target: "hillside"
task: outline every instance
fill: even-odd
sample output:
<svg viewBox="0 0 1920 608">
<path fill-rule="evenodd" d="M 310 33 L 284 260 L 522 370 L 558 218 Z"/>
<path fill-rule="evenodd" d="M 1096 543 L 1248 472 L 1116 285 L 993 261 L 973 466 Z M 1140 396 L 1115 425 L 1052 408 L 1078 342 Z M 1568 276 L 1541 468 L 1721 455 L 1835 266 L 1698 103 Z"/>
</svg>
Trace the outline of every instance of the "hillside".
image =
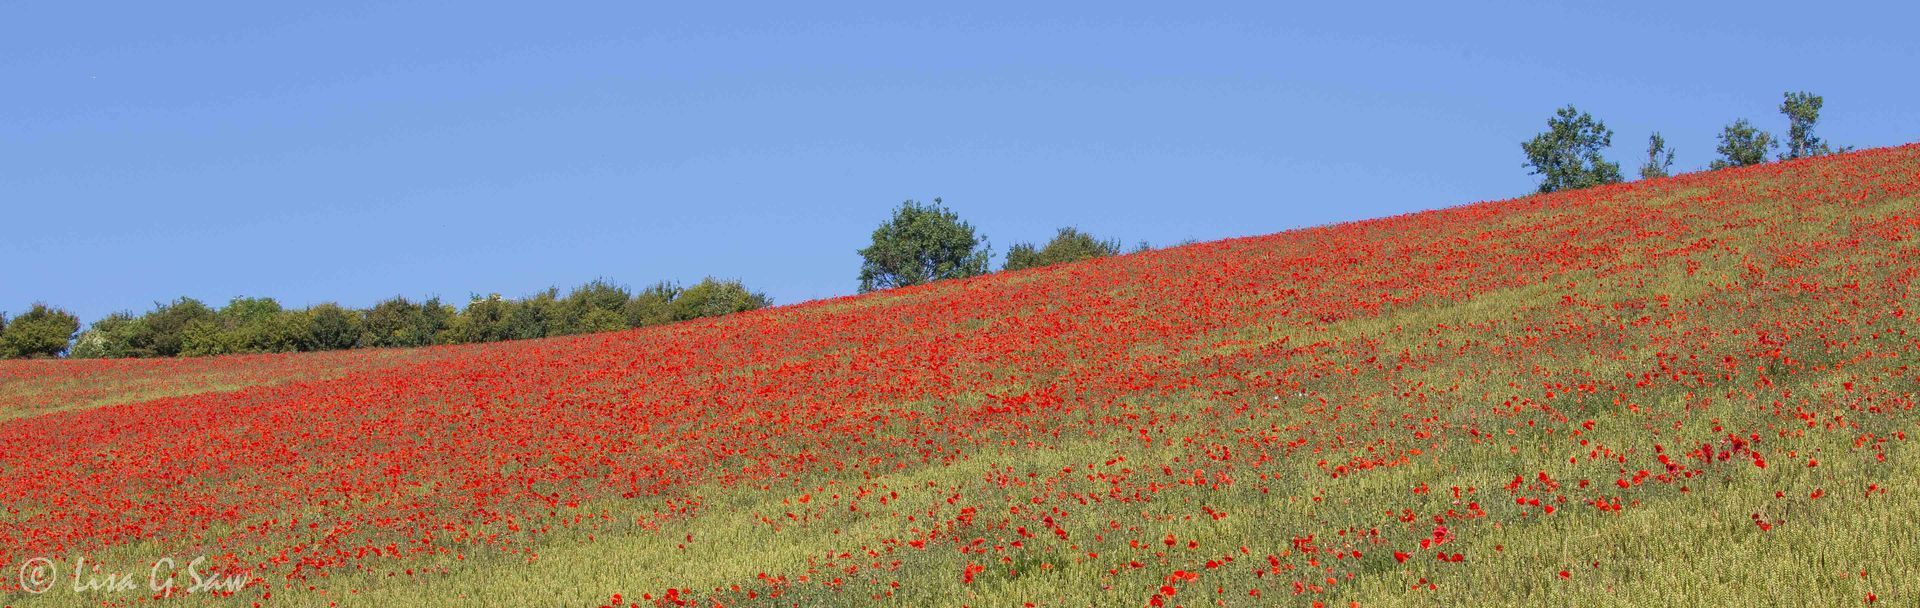
<svg viewBox="0 0 1920 608">
<path fill-rule="evenodd" d="M 1920 373 L 1920 144 L 1220 241 L 617 333 L 419 350 L 128 362 L 0 362 L 0 574 L 49 555 L 65 577 L 77 555 L 145 582 L 154 559 L 199 557 L 258 577 L 226 602 L 307 605 L 870 605 L 929 606 L 1478 605 L 1914 605 L 1920 596 L 1920 455 L 1910 451 Z M 73 606 L 141 600 L 146 593 L 29 593 L 4 574 L 0 603 Z"/>
</svg>

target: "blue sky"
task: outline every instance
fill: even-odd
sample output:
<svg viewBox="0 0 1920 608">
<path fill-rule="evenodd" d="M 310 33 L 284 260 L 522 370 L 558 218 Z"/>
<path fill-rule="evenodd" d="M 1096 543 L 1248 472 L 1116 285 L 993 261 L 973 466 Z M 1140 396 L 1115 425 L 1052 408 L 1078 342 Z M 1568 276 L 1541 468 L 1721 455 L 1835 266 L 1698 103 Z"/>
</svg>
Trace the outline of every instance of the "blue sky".
<svg viewBox="0 0 1920 608">
<path fill-rule="evenodd" d="M 1131 242 L 1217 239 L 1522 195 L 1532 188 L 1518 148 L 1562 104 L 1577 103 L 1616 130 L 1612 155 L 1631 174 L 1654 129 L 1678 148 L 1679 169 L 1704 168 L 1721 125 L 1741 116 L 1780 133 L 1780 92 L 1806 88 L 1827 97 L 1821 131 L 1838 145 L 1885 146 L 1920 140 L 1919 11 L 1912 3 L 1857 4 L 1533 3 L 1335 7 L 1010 3 L 824 5 L 377 3 L 91 4 L 54 2 L 0 6 L 0 311 L 47 300 L 91 319 L 186 294 L 217 304 L 237 295 L 273 296 L 294 307 L 331 300 L 360 307 L 392 295 L 523 294 L 603 276 L 634 284 L 736 277 L 786 303 L 854 292 L 858 249 L 900 200 L 942 197 L 1001 250 L 1068 225 Z"/>
</svg>

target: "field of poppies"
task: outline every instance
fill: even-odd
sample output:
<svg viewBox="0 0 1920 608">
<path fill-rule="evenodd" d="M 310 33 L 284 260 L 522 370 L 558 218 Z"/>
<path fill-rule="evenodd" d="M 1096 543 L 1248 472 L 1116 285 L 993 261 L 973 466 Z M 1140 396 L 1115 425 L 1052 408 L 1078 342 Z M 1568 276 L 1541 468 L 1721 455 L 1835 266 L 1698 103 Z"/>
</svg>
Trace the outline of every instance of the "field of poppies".
<svg viewBox="0 0 1920 608">
<path fill-rule="evenodd" d="M 1920 144 L 1489 203 L 1142 253 L 617 333 L 430 349 L 152 361 L 0 362 L 0 603 L 11 605 L 588 606 L 1162 606 L 1913 605 L 1920 602 L 1920 421 Z M 240 584 L 194 586 L 201 574 Z"/>
</svg>

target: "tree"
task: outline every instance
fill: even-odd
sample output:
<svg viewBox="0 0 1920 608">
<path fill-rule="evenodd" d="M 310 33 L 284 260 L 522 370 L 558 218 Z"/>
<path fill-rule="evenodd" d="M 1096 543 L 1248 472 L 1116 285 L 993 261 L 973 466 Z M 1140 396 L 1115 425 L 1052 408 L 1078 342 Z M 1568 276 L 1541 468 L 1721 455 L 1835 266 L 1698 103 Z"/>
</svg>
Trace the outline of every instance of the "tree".
<svg viewBox="0 0 1920 608">
<path fill-rule="evenodd" d="M 1521 144 L 1532 174 L 1542 175 L 1539 192 L 1552 192 L 1622 182 L 1618 164 L 1605 161 L 1600 151 L 1609 146 L 1612 133 L 1603 123 L 1570 105 L 1556 111 L 1556 116 L 1548 121 L 1549 130 Z"/>
<path fill-rule="evenodd" d="M 553 333 L 553 321 L 558 308 L 557 301 L 557 288 L 551 287 L 533 296 L 520 300 L 507 316 L 506 323 L 506 339 L 517 340 L 540 338 L 559 334 Z"/>
<path fill-rule="evenodd" d="M 623 305 L 621 310 L 624 320 L 629 327 L 643 327 L 673 322 L 672 303 L 682 290 L 672 282 L 662 281 L 646 288 L 635 294 L 631 300 Z"/>
<path fill-rule="evenodd" d="M 59 356 L 68 350 L 70 342 L 79 328 L 78 318 L 64 310 L 50 307 L 43 303 L 35 303 L 29 311 L 6 322 L 4 332 L 0 334 L 0 358 L 50 358 Z"/>
<path fill-rule="evenodd" d="M 1664 139 L 1657 131 L 1650 135 L 1647 154 L 1647 158 L 1639 170 L 1639 175 L 1641 179 L 1665 178 L 1671 175 L 1671 167 L 1674 161 L 1675 154 L 1674 150 L 1668 147 Z"/>
<path fill-rule="evenodd" d="M 151 333 L 146 326 L 146 319 L 134 316 L 126 312 L 116 312 L 95 322 L 77 337 L 69 356 L 75 358 L 123 358 L 152 356 L 151 352 L 135 345 L 137 341 Z"/>
<path fill-rule="evenodd" d="M 718 280 L 708 276 L 700 282 L 681 291 L 672 303 L 673 318 L 677 321 L 691 320 L 696 318 L 713 317 L 759 309 L 770 305 L 772 300 L 764 294 L 748 290 L 740 280 Z"/>
<path fill-rule="evenodd" d="M 455 316 L 455 312 L 436 297 L 417 304 L 404 297 L 396 297 L 377 304 L 367 312 L 362 327 L 361 345 L 365 347 L 413 347 L 434 344 Z"/>
<path fill-rule="evenodd" d="M 586 284 L 575 288 L 557 306 L 553 330 L 549 335 L 567 335 L 623 329 L 627 327 L 621 312 L 632 296 L 627 289 L 606 279 L 596 279 Z"/>
<path fill-rule="evenodd" d="M 197 321 L 212 321 L 215 317 L 215 311 L 196 299 L 182 297 L 170 303 L 156 305 L 156 309 L 144 316 L 143 332 L 132 336 L 134 348 L 147 352 L 150 356 L 169 357 L 181 355 L 187 327 Z"/>
<path fill-rule="evenodd" d="M 359 343 L 361 332 L 361 312 L 346 309 L 334 303 L 324 303 L 310 308 L 304 313 L 308 316 L 308 324 L 312 348 L 316 350 L 338 350 L 355 348 Z"/>
<path fill-rule="evenodd" d="M 1818 120 L 1823 103 L 1822 97 L 1805 91 L 1801 92 L 1788 92 L 1783 94 L 1784 99 L 1779 108 L 1780 112 L 1788 117 L 1790 123 L 1787 152 L 1779 157 L 1783 160 L 1787 160 L 1820 156 L 1831 154 L 1835 151 L 1822 139 L 1814 135 L 1813 130 Z M 1839 151 L 1844 152 L 1850 149 L 1842 147 Z"/>
<path fill-rule="evenodd" d="M 1719 137 L 1719 144 L 1715 149 L 1722 157 L 1713 161 L 1710 166 L 1715 170 L 1731 167 L 1741 167 L 1755 165 L 1765 162 L 1768 151 L 1777 148 L 1778 144 L 1771 135 L 1754 127 L 1746 119 L 1739 119 L 1725 127 Z"/>
<path fill-rule="evenodd" d="M 285 310 L 274 298 L 235 297 L 216 315 L 226 348 L 223 352 L 250 353 L 273 352 L 291 352 L 312 349 L 312 337 L 307 315 Z"/>
<path fill-rule="evenodd" d="M 922 284 L 934 281 L 983 275 L 988 271 L 991 251 L 984 238 L 976 235 L 974 228 L 945 207 L 941 199 L 937 198 L 928 206 L 909 199 L 896 209 L 892 218 L 874 230 L 871 245 L 857 252 L 864 259 L 859 277 L 861 293 Z"/>
<path fill-rule="evenodd" d="M 1017 243 L 1009 248 L 1003 268 L 1008 271 L 1117 255 L 1122 250 L 1118 240 L 1101 240 L 1071 227 L 1059 228 L 1056 236 L 1044 246 L 1038 248 L 1028 243 Z"/>
</svg>

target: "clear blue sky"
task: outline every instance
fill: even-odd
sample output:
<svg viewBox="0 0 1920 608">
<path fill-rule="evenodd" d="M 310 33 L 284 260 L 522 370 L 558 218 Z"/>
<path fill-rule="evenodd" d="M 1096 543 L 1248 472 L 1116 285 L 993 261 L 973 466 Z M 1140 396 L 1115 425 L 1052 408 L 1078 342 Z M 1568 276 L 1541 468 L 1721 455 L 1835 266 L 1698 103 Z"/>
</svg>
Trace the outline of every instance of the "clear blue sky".
<svg viewBox="0 0 1920 608">
<path fill-rule="evenodd" d="M 1707 165 L 1719 127 L 1738 116 L 1783 132 L 1776 106 L 1784 89 L 1809 89 L 1827 97 L 1821 130 L 1835 143 L 1881 147 L 1920 139 L 1920 13 L 1911 2 L 1855 4 L 1533 3 L 1355 8 L 1223 7 L 958 3 L 942 7 L 684 3 L 539 4 L 415 3 L 402 7 L 342 2 L 228 4 L 39 2 L 0 6 L 0 309 L 17 312 L 39 299 L 69 308 L 87 320 L 186 294 L 217 305 L 236 295 L 269 295 L 295 307 L 330 300 L 361 307 L 395 294 L 464 300 L 472 292 L 518 295 L 606 275 L 633 285 L 714 275 L 740 278 L 785 303 L 854 292 L 858 246 L 900 200 L 940 197 L 990 237 L 997 251 L 1069 224 L 1129 242 L 1224 238 L 1520 195 L 1531 189 L 1517 143 L 1540 130 L 1555 107 L 1574 102 L 1616 130 L 1611 156 L 1632 172 L 1649 131 L 1664 132 L 1688 171 Z"/>
</svg>

